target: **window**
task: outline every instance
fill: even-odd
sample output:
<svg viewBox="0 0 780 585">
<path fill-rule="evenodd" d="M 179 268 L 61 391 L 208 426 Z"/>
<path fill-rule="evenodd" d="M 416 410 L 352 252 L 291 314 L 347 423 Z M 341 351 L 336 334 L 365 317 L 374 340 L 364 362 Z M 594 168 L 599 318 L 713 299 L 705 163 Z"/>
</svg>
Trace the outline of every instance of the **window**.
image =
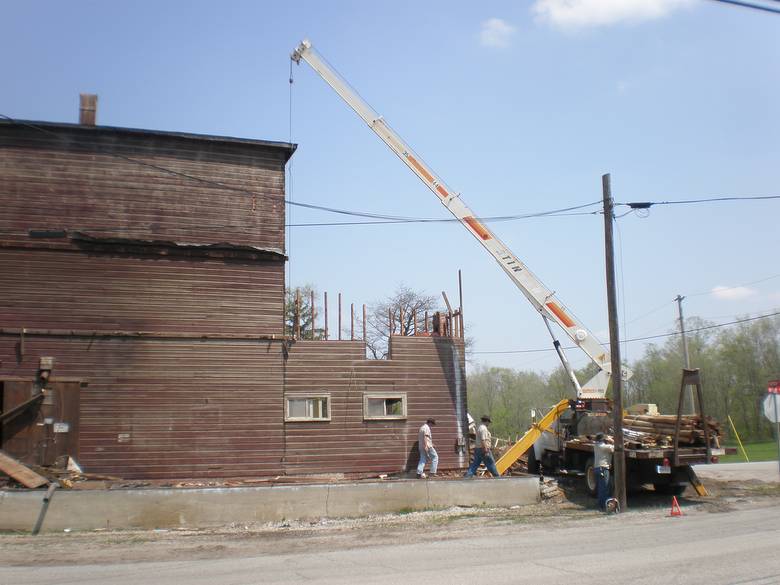
<svg viewBox="0 0 780 585">
<path fill-rule="evenodd" d="M 286 398 L 285 421 L 330 421 L 330 395 L 326 394 L 320 394 L 318 395 L 288 395 Z"/>
<path fill-rule="evenodd" d="M 364 420 L 405 419 L 407 415 L 407 401 L 406 394 L 400 393 L 374 393 L 370 394 L 364 394 Z"/>
</svg>

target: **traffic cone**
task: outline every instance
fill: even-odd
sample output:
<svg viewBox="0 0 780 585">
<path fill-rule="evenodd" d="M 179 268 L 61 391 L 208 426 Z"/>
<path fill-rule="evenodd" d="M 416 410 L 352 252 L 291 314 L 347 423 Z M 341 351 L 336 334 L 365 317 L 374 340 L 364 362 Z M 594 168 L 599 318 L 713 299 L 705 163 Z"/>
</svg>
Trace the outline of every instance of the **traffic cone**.
<svg viewBox="0 0 780 585">
<path fill-rule="evenodd" d="M 676 498 L 676 496 L 673 496 L 670 514 L 670 516 L 682 516 L 683 514 Z"/>
</svg>

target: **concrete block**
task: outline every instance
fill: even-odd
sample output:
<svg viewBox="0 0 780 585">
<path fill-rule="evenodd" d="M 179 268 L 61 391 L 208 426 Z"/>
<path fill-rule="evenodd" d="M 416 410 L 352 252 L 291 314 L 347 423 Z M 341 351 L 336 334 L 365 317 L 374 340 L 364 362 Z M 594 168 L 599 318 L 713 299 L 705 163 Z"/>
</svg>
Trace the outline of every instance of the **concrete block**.
<svg viewBox="0 0 780 585">
<path fill-rule="evenodd" d="M 254 522 L 260 523 L 323 518 L 352 517 L 403 511 L 456 506 L 487 506 L 504 507 L 534 503 L 539 500 L 539 485 L 537 477 L 509 478 L 441 481 L 411 480 L 308 485 L 189 489 L 137 489 L 57 491 L 52 497 L 42 529 L 46 531 L 112 529 L 140 529 L 219 526 L 233 523 Z M 41 509 L 44 490 L 1 490 L 0 495 L 0 530 L 31 531 Z"/>
</svg>

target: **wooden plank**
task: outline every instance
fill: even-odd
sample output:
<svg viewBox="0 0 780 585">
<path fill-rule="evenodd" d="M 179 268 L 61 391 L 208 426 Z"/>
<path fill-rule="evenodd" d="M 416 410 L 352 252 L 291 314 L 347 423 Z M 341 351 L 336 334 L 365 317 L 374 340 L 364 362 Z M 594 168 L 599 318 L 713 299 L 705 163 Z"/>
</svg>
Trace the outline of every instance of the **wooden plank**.
<svg viewBox="0 0 780 585">
<path fill-rule="evenodd" d="M 49 483 L 45 477 L 41 476 L 0 450 L 0 471 L 2 471 L 28 488 L 35 488 L 40 487 Z"/>
</svg>

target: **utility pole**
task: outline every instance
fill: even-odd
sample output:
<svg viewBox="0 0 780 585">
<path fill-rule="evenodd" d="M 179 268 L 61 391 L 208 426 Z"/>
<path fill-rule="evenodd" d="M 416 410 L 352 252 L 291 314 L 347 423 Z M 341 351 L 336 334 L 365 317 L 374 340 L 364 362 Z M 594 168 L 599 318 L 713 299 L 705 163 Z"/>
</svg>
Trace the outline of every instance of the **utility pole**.
<svg viewBox="0 0 780 585">
<path fill-rule="evenodd" d="M 690 359 L 686 334 L 682 308 L 682 301 L 686 298 L 678 294 L 674 300 L 677 301 L 678 305 L 679 318 L 685 364 L 685 369 L 690 369 Z M 692 386 L 688 385 L 687 388 L 687 395 L 690 408 L 689 412 L 695 415 L 695 409 Z"/>
<path fill-rule="evenodd" d="M 612 370 L 611 374 L 613 393 L 614 462 L 614 496 L 617 500 L 621 510 L 627 510 L 624 442 L 623 435 L 622 370 L 620 350 L 614 255 L 613 236 L 613 201 L 611 191 L 611 179 L 610 174 L 604 174 L 602 178 L 605 233 L 606 279 L 608 302 L 611 366 Z"/>
</svg>

